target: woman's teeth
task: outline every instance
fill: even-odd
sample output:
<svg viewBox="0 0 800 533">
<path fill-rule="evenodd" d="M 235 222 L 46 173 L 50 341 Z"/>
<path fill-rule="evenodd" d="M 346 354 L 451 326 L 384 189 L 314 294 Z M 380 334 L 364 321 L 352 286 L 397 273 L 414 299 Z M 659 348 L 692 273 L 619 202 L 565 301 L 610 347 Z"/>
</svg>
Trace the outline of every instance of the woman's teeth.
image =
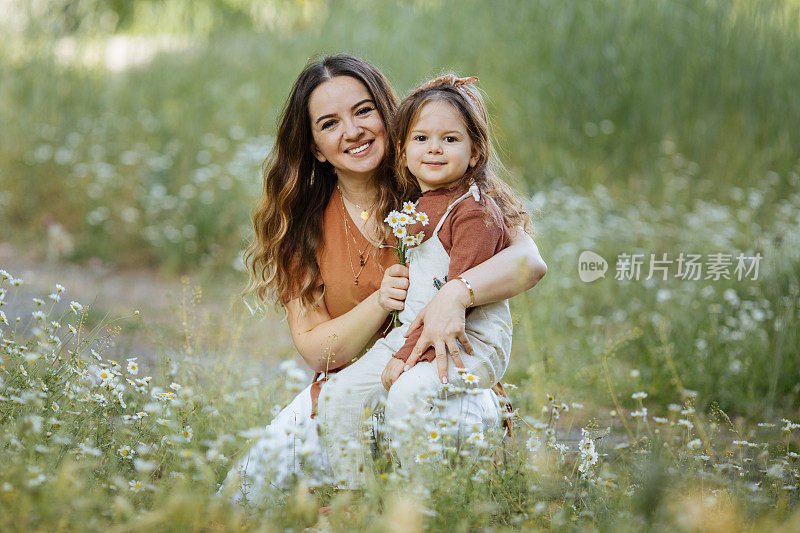
<svg viewBox="0 0 800 533">
<path fill-rule="evenodd" d="M 366 143 L 355 148 L 354 148 L 347 150 L 348 153 L 353 154 L 357 154 L 362 152 L 368 148 L 371 142 L 371 141 Z"/>
</svg>

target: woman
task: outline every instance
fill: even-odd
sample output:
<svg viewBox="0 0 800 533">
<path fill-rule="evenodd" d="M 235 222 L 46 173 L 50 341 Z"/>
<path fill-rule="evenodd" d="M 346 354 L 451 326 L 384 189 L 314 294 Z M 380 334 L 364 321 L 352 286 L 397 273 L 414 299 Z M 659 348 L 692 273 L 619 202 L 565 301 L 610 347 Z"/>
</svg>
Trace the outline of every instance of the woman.
<svg viewBox="0 0 800 533">
<path fill-rule="evenodd" d="M 402 309 L 408 285 L 408 267 L 396 264 L 388 232 L 376 215 L 398 207 L 408 194 L 391 175 L 391 148 L 393 143 L 388 125 L 398 102 L 383 73 L 359 58 L 345 54 L 329 56 L 308 65 L 296 80 L 280 121 L 275 146 L 264 168 L 263 190 L 253 215 L 255 238 L 246 255 L 251 279 L 249 290 L 262 302 L 277 300 L 286 308 L 292 339 L 303 360 L 317 373 L 316 381 L 282 411 L 228 477 L 244 477 L 243 495 L 252 502 L 262 497 L 268 484 L 283 484 L 304 456 L 309 463 L 324 467 L 312 418 L 312 397 L 318 395 L 322 377 L 352 362 L 385 331 L 390 311 Z M 433 346 L 438 353 L 455 352 L 460 341 L 468 353 L 471 349 L 464 333 L 465 313 L 469 304 L 479 305 L 512 297 L 534 286 L 547 270 L 532 240 L 519 227 L 507 249 L 462 275 L 472 287 L 458 281 L 447 282 L 409 329 L 424 328 L 414 352 Z M 472 399 L 468 408 L 485 420 L 498 417 L 496 401 L 489 391 Z M 328 481 L 311 475 L 309 482 Z"/>
</svg>

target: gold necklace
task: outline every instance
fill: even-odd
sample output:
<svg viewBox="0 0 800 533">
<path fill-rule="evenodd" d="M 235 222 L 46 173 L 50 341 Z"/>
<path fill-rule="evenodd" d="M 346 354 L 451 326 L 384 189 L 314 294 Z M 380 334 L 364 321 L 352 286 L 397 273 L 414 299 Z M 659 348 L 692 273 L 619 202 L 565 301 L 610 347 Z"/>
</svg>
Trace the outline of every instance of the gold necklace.
<svg viewBox="0 0 800 533">
<path fill-rule="evenodd" d="M 366 221 L 369 217 L 370 214 L 368 210 L 363 208 L 358 204 L 348 198 L 347 200 L 356 206 L 357 208 L 361 210 L 360 217 L 362 220 Z M 337 183 L 337 189 L 339 189 L 339 191 L 343 199 L 343 201 L 345 197 L 343 192 Z"/>
<path fill-rule="evenodd" d="M 346 241 L 348 253 L 348 258 L 355 285 L 359 284 L 358 279 L 362 272 L 366 263 L 366 259 L 364 258 L 363 251 L 359 248 L 354 236 L 350 233 L 348 220 L 349 216 L 345 205 L 343 195 L 341 195 L 342 200 L 342 213 L 346 236 Z M 350 240 L 353 239 L 353 243 L 359 253 L 359 260 L 360 268 L 357 274 L 355 270 L 352 261 L 352 251 L 350 247 Z M 341 194 L 341 190 L 339 190 L 340 194 Z"/>
</svg>

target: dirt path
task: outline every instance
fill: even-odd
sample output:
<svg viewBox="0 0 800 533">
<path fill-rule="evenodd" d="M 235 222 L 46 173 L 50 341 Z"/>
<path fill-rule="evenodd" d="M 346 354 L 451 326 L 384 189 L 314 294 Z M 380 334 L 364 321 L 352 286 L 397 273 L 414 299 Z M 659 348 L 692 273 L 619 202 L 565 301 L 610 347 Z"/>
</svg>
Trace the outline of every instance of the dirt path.
<svg viewBox="0 0 800 533">
<path fill-rule="evenodd" d="M 120 270 L 107 265 L 95 264 L 87 266 L 61 262 L 49 263 L 26 254 L 5 243 L 0 243 L 0 268 L 25 281 L 18 289 L 9 290 L 3 309 L 10 322 L 19 316 L 23 325 L 29 320 L 34 298 L 44 299 L 48 310 L 51 302 L 47 297 L 59 283 L 66 288 L 60 302 L 56 303 L 51 318 L 56 317 L 74 300 L 86 306 L 93 305 L 89 321 L 99 321 L 107 312 L 110 319 L 133 315 L 138 310 L 140 314 L 119 322 L 121 329 L 105 353 L 109 357 L 138 357 L 144 368 L 161 360 L 164 355 L 172 355 L 184 351 L 188 339 L 182 323 L 188 323 L 189 339 L 195 353 L 235 351 L 233 355 L 244 363 L 254 360 L 277 360 L 295 357 L 287 325 L 277 313 L 272 312 L 263 320 L 252 318 L 238 298 L 240 282 L 207 283 L 198 291 L 199 276 L 184 278 L 164 276 L 149 270 Z"/>
</svg>

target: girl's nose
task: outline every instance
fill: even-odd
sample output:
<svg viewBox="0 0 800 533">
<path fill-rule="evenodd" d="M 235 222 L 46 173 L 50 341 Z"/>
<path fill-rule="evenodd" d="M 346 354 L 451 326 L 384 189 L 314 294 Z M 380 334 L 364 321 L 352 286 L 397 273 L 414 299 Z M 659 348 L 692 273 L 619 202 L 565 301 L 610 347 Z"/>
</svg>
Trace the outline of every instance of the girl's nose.
<svg viewBox="0 0 800 533">
<path fill-rule="evenodd" d="M 436 141 L 431 141 L 428 146 L 428 152 L 431 154 L 439 154 L 442 152 L 440 144 Z"/>
</svg>

